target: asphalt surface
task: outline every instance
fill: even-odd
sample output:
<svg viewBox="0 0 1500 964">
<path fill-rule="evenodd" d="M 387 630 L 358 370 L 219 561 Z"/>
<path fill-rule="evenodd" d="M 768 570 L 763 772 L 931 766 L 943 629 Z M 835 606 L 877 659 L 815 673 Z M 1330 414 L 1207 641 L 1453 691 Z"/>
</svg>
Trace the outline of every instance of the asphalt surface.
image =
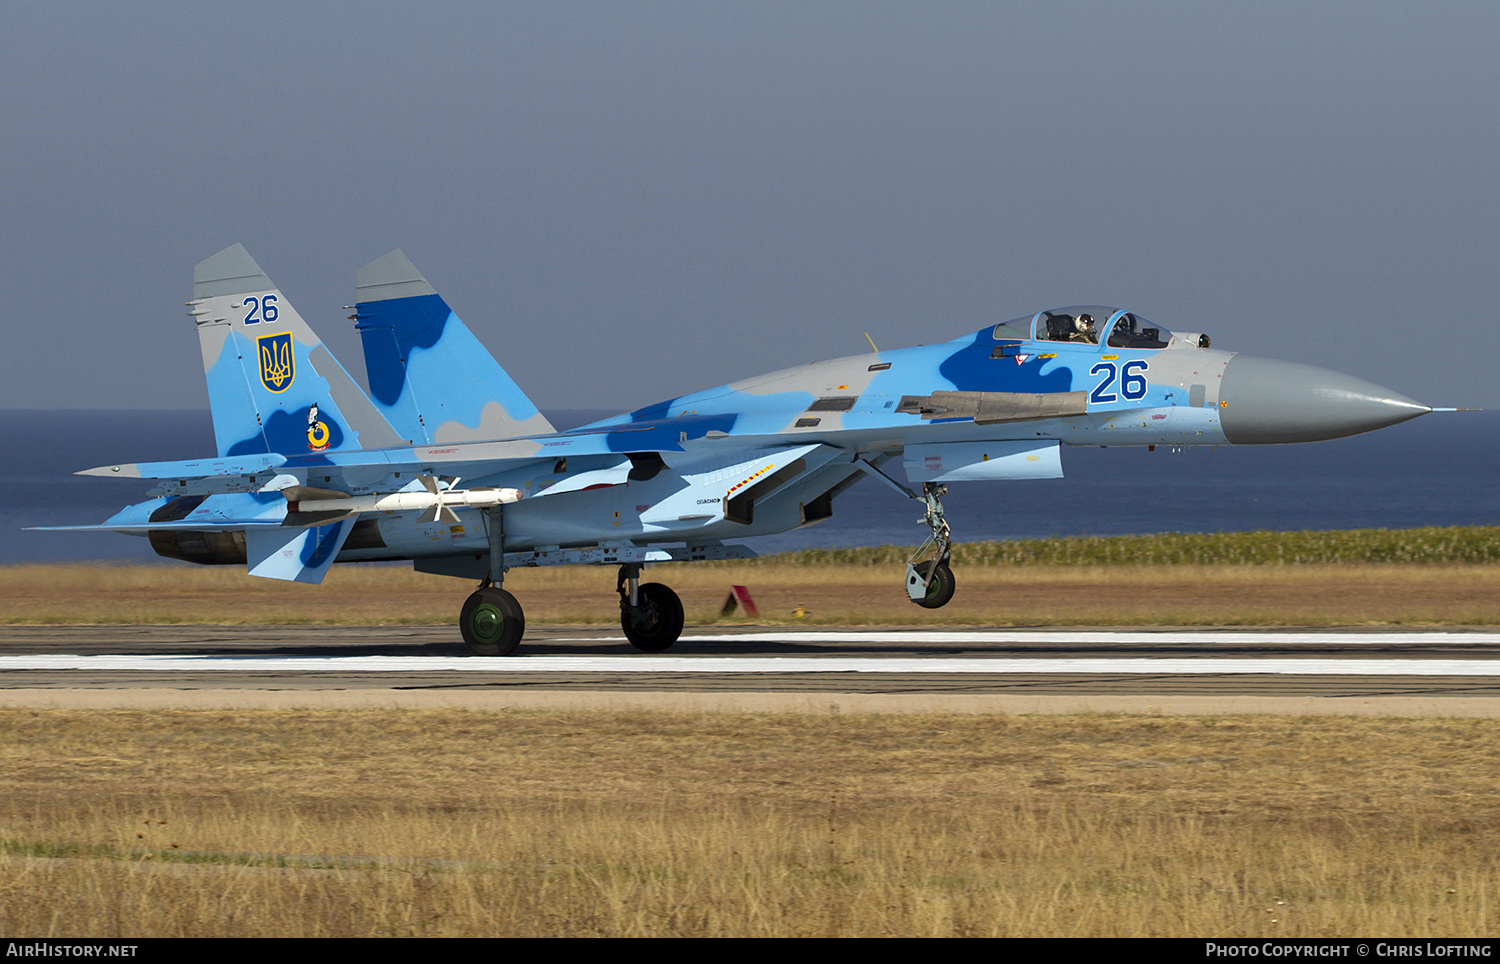
<svg viewBox="0 0 1500 964">
<path fill-rule="evenodd" d="M 1418 699 L 1440 707 L 1446 699 L 1493 701 L 1500 713 L 1500 634 L 1478 632 L 1170 630 L 968 631 L 693 628 L 665 655 L 641 654 L 607 628 L 531 627 L 517 656 L 493 659 L 470 657 L 453 627 L 199 626 L 0 626 L 0 703 L 16 704 L 21 691 L 293 691 L 308 696 L 319 691 L 360 691 L 511 694 L 583 692 L 999 696 L 1271 698 L 1310 700 Z M 799 668 L 789 673 L 775 670 L 789 659 Z"/>
</svg>

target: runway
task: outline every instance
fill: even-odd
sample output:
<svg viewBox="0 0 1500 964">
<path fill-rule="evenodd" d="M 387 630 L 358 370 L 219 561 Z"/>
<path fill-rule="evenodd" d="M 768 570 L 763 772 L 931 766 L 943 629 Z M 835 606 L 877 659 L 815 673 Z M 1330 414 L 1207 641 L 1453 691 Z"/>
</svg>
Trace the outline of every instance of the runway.
<svg viewBox="0 0 1500 964">
<path fill-rule="evenodd" d="M 815 705 L 879 706 L 997 708 L 1016 713 L 1053 705 L 1104 710 L 1152 707 L 1166 712 L 1166 700 L 1201 704 L 1194 712 L 1262 706 L 1272 710 L 1330 711 L 1323 704 L 1404 712 L 1500 715 L 1500 632 L 1135 630 L 1006 630 L 718 629 L 689 632 L 668 654 L 638 654 L 617 632 L 563 627 L 531 628 L 517 656 L 493 659 L 469 656 L 451 627 L 263 627 L 133 626 L 129 627 L 0 627 L 0 705 L 46 705 L 47 695 L 94 705 L 224 699 L 241 703 L 257 693 L 309 701 L 389 698 L 418 703 L 521 704 L 658 705 L 666 693 L 689 705 L 746 706 Z"/>
</svg>

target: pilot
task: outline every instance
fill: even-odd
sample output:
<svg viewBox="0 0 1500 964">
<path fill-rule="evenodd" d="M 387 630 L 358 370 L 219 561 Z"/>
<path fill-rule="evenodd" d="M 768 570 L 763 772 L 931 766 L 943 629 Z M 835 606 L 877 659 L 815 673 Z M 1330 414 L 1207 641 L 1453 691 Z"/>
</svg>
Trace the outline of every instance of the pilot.
<svg viewBox="0 0 1500 964">
<path fill-rule="evenodd" d="M 1083 342 L 1091 344 L 1097 344 L 1097 336 L 1094 330 L 1094 319 L 1092 315 L 1083 313 L 1077 316 L 1074 327 L 1074 331 L 1070 340 L 1077 342 Z"/>
</svg>

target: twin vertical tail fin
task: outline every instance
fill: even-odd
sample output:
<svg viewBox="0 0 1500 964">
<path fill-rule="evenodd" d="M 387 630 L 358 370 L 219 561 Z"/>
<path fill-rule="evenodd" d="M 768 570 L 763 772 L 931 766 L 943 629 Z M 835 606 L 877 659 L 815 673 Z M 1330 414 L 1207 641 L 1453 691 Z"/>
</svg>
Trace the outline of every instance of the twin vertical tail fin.
<svg viewBox="0 0 1500 964">
<path fill-rule="evenodd" d="M 552 426 L 399 250 L 360 270 L 358 320 L 374 402 L 365 394 L 241 245 L 237 244 L 196 265 L 190 310 L 198 329 L 219 455 L 223 457 L 273 453 L 318 461 L 317 454 L 473 439 L 497 439 L 552 432 Z M 245 542 L 248 567 L 252 575 L 311 583 L 320 582 L 358 521 L 353 518 L 330 519 L 320 525 L 290 518 L 281 526 L 246 527 Z"/>
<path fill-rule="evenodd" d="M 376 408 L 399 433 L 413 441 L 431 443 L 501 439 L 554 432 L 550 423 L 399 249 L 373 262 L 357 272 L 357 327 L 362 337 L 368 380 Z"/>
<path fill-rule="evenodd" d="M 291 456 L 401 445 L 404 441 L 240 244 L 236 244 L 199 263 L 194 270 L 194 295 L 189 307 L 198 329 L 219 456 L 230 456 L 272 452 Z"/>
<path fill-rule="evenodd" d="M 218 450 L 224 457 L 268 452 L 302 456 L 401 445 L 404 441 L 374 407 L 367 396 L 245 250 L 237 243 L 195 266 L 193 299 L 189 305 L 198 329 Z M 245 540 L 248 568 L 252 575 L 309 583 L 320 583 L 356 523 L 352 519 L 321 526 L 246 529 Z"/>
</svg>

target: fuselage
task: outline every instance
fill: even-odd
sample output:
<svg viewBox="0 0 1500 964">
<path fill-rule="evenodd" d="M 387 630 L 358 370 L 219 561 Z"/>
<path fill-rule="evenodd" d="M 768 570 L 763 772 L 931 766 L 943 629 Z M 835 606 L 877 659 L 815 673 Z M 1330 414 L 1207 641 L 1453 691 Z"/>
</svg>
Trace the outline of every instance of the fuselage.
<svg viewBox="0 0 1500 964">
<path fill-rule="evenodd" d="M 509 655 L 526 629 L 521 603 L 501 585 L 511 567 L 585 564 L 617 567 L 622 633 L 643 652 L 659 652 L 675 643 L 686 621 L 680 598 L 663 584 L 641 582 L 642 567 L 657 562 L 744 559 L 756 553 L 738 540 L 795 529 L 828 518 L 843 491 L 867 478 L 921 504 L 928 537 L 906 563 L 907 598 L 928 610 L 948 603 L 957 584 L 950 562 L 954 535 L 941 501 L 950 483 L 1061 478 L 1063 446 L 1267 444 L 1332 439 L 1401 422 L 1431 409 L 1373 384 L 1323 369 L 1215 350 L 1205 335 L 1173 333 L 1125 310 L 1086 306 L 1038 312 L 947 342 L 812 363 L 677 397 L 577 429 L 559 433 L 403 253 L 394 250 L 356 272 L 355 328 L 360 332 L 369 392 L 359 386 L 241 244 L 234 244 L 195 265 L 188 313 L 198 334 L 218 455 L 197 460 L 100 465 L 79 474 L 156 482 L 147 499 L 98 524 L 52 528 L 144 535 L 160 555 L 206 564 L 243 564 L 252 576 L 317 585 L 335 562 L 411 560 L 416 570 L 479 581 L 458 614 L 463 641 L 476 656 Z"/>
<path fill-rule="evenodd" d="M 1243 356 L 1209 347 L 1206 336 L 1173 334 L 1129 313 L 1107 308 L 1069 309 L 1009 321 L 945 343 L 834 359 L 791 368 L 682 396 L 570 431 L 487 442 L 465 442 L 292 457 L 279 469 L 314 487 L 324 466 L 354 493 L 400 490 L 412 480 L 381 471 L 384 463 L 419 464 L 433 475 L 461 476 L 463 485 L 514 488 L 523 497 L 503 510 L 506 552 L 588 546 L 682 542 L 697 544 L 784 531 L 828 517 L 834 498 L 852 484 L 904 456 L 907 479 L 1042 478 L 1060 475 L 1059 445 L 1206 445 L 1308 441 L 1352 435 L 1421 415 L 1428 407 L 1368 382 L 1311 366 Z M 337 557 L 339 561 L 481 556 L 490 544 L 479 511 L 459 511 L 459 522 L 426 521 L 422 512 L 379 512 L 363 517 Z M 245 491 L 204 495 L 191 505 L 167 497 L 129 508 L 114 520 L 167 523 L 153 541 L 163 553 L 203 562 L 244 561 L 232 535 L 169 531 L 173 519 L 278 521 L 287 502 L 275 493 Z"/>
</svg>

